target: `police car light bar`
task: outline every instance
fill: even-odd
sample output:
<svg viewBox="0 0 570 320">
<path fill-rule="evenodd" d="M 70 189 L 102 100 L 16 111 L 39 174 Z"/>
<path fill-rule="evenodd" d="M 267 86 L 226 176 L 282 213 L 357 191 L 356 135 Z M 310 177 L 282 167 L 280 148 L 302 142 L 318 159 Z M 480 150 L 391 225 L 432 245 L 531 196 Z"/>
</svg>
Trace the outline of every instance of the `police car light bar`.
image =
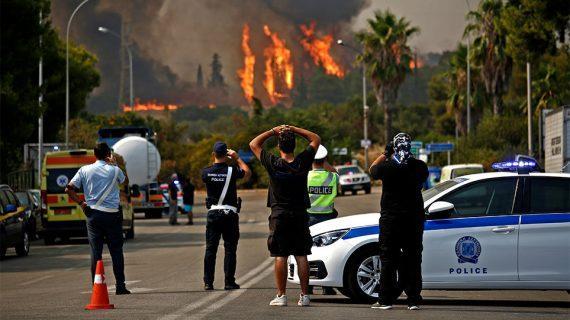
<svg viewBox="0 0 570 320">
<path fill-rule="evenodd" d="M 505 162 L 499 162 L 495 163 L 491 166 L 494 170 L 501 171 L 519 172 L 520 173 L 525 172 L 527 173 L 533 171 L 537 168 L 537 163 L 532 161 L 509 161 Z"/>
</svg>

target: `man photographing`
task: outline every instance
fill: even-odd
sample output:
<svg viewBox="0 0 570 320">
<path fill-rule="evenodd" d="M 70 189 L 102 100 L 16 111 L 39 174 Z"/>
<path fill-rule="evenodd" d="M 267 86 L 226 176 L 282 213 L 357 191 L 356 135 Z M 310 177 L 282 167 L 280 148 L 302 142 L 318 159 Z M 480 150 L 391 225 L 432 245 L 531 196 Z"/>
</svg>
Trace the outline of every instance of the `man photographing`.
<svg viewBox="0 0 570 320">
<path fill-rule="evenodd" d="M 245 162 L 241 160 L 236 152 L 228 148 L 224 142 L 215 142 L 213 150 L 214 165 L 202 169 L 202 180 L 206 184 L 207 194 L 206 204 L 208 211 L 206 229 L 206 247 L 204 261 L 204 290 L 213 290 L 216 256 L 220 238 L 223 237 L 225 253 L 224 263 L 225 283 L 224 289 L 228 291 L 241 288 L 235 281 L 236 261 L 236 255 L 239 236 L 239 220 L 240 202 L 237 196 L 236 181 L 242 178 L 249 179 L 251 171 Z M 237 166 L 231 164 L 230 161 L 235 161 Z"/>
<path fill-rule="evenodd" d="M 270 302 L 270 306 L 286 306 L 287 257 L 291 255 L 295 257 L 298 267 L 298 273 L 301 283 L 301 292 L 298 305 L 307 306 L 311 303 L 308 293 L 309 267 L 307 257 L 311 252 L 312 240 L 309 229 L 307 209 L 311 207 L 307 190 L 307 176 L 320 143 L 320 137 L 316 134 L 307 130 L 293 126 L 283 125 L 274 128 L 260 134 L 250 142 L 250 148 L 268 172 L 270 179 L 267 206 L 271 208 L 269 223 L 270 233 L 268 239 L 268 248 L 272 257 L 275 257 L 275 279 L 277 287 L 277 296 Z M 264 150 L 263 145 L 266 140 L 275 136 L 278 140 L 278 148 L 280 156 L 278 157 Z M 296 134 L 308 140 L 309 144 L 304 151 L 295 156 L 294 152 L 296 145 Z"/>
<path fill-rule="evenodd" d="M 422 186 L 428 176 L 428 167 L 423 161 L 415 159 L 411 152 L 411 137 L 405 133 L 399 133 L 394 138 L 392 143 L 388 143 L 385 152 L 374 161 L 369 170 L 372 178 L 382 180 L 381 216 L 379 222 L 381 231 L 379 235 L 381 267 L 379 301 L 371 307 L 377 309 L 391 309 L 393 303 L 401 292 L 398 288 L 398 282 L 407 295 L 408 309 L 417 310 L 421 301 L 422 278 L 421 271 L 423 233 L 425 217 L 421 192 Z M 400 278 L 397 280 L 397 273 Z"/>
<path fill-rule="evenodd" d="M 92 164 L 81 167 L 67 186 L 65 191 L 71 199 L 81 205 L 86 217 L 89 243 L 91 248 L 91 272 L 93 281 L 97 261 L 102 259 L 103 244 L 106 241 L 112 259 L 114 276 L 116 281 L 116 295 L 130 294 L 125 285 L 123 246 L 122 213 L 119 209 L 120 199 L 119 184 L 124 182 L 126 177 L 117 164 L 108 145 L 104 142 L 96 144 L 94 151 L 96 162 Z M 85 198 L 84 202 L 78 197 L 77 193 L 82 187 Z"/>
</svg>

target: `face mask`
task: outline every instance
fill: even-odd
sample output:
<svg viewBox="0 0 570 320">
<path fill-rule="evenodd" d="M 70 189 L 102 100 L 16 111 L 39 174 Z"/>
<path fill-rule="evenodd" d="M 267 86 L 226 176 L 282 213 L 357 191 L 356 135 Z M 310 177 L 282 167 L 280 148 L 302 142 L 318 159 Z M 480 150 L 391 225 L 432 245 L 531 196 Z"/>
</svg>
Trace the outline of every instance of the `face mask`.
<svg viewBox="0 0 570 320">
<path fill-rule="evenodd" d="M 393 157 L 396 162 L 400 164 L 406 164 L 409 158 L 413 157 L 411 150 L 411 138 L 408 134 L 404 133 L 399 133 L 393 138 L 394 153 Z"/>
</svg>

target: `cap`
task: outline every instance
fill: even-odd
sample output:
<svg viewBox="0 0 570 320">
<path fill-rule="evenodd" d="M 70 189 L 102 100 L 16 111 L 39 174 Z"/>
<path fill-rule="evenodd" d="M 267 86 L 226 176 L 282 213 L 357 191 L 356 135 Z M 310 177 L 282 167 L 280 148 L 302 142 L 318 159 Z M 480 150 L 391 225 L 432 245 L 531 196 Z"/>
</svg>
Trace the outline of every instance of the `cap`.
<svg viewBox="0 0 570 320">
<path fill-rule="evenodd" d="M 318 160 L 326 158 L 328 153 L 327 149 L 322 145 L 319 145 L 318 149 L 315 156 L 315 159 Z"/>
<path fill-rule="evenodd" d="M 213 147 L 213 151 L 217 154 L 223 155 L 227 154 L 227 147 L 226 143 L 219 141 L 215 143 Z"/>
</svg>

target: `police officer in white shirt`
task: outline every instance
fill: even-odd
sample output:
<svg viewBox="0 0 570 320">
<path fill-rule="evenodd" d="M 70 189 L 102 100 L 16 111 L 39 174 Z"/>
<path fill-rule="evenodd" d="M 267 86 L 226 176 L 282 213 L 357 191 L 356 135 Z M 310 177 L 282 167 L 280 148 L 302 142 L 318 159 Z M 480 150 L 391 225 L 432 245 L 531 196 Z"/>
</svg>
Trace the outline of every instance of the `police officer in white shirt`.
<svg viewBox="0 0 570 320">
<path fill-rule="evenodd" d="M 91 249 L 91 271 L 93 280 L 97 261 L 102 259 L 103 245 L 106 239 L 113 265 L 113 270 L 116 282 L 116 295 L 130 294 L 125 285 L 122 222 L 122 214 L 119 209 L 120 199 L 119 184 L 125 181 L 125 175 L 117 165 L 109 146 L 105 142 L 96 144 L 94 151 L 96 159 L 95 163 L 81 167 L 67 186 L 66 191 L 70 198 L 81 205 L 87 219 L 88 238 Z M 85 196 L 85 201 L 81 200 L 76 193 L 82 189 Z"/>
</svg>

